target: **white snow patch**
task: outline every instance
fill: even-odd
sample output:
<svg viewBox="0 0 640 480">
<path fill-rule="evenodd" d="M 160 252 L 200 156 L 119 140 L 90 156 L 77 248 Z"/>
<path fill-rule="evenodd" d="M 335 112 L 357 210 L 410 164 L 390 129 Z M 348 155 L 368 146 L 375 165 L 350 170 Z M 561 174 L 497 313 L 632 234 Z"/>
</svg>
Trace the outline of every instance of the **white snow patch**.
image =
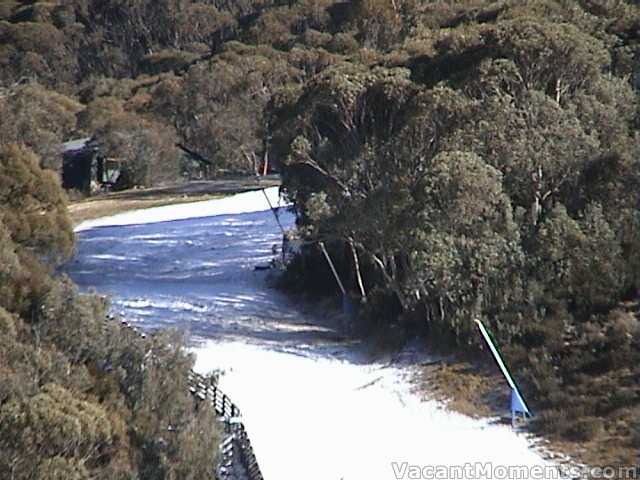
<svg viewBox="0 0 640 480">
<path fill-rule="evenodd" d="M 412 393 L 404 371 L 375 364 L 359 364 L 325 356 L 304 356 L 272 351 L 242 342 L 209 342 L 193 349 L 197 359 L 196 370 L 203 373 L 216 369 L 225 370 L 220 380 L 221 387 L 241 409 L 246 426 L 265 479 L 290 480 L 302 478 L 306 480 L 391 480 L 396 478 L 392 464 L 463 466 L 467 463 L 491 463 L 495 466 L 520 466 L 547 465 L 529 447 L 527 439 L 514 433 L 508 426 L 494 425 L 445 410 L 439 402 L 422 400 Z"/>
<path fill-rule="evenodd" d="M 265 189 L 246 192 L 218 199 L 137 210 L 111 216 L 86 221 L 79 224 L 74 230 L 78 232 L 98 227 L 109 226 L 115 226 L 134 225 L 223 215 L 240 214 L 265 210 L 269 208 L 265 193 L 274 207 L 283 206 L 280 199 L 278 186 Z"/>
<path fill-rule="evenodd" d="M 135 260 L 129 256 L 121 255 L 98 254 L 95 254 L 91 257 L 97 260 L 106 260 L 127 261 L 131 262 L 129 261 Z"/>
<path fill-rule="evenodd" d="M 199 305 L 184 301 L 176 300 L 171 301 L 154 299 L 153 301 L 140 298 L 141 299 L 126 300 L 117 303 L 122 307 L 139 310 L 140 309 L 160 309 L 176 311 L 206 312 L 208 309 L 206 305 Z"/>
</svg>

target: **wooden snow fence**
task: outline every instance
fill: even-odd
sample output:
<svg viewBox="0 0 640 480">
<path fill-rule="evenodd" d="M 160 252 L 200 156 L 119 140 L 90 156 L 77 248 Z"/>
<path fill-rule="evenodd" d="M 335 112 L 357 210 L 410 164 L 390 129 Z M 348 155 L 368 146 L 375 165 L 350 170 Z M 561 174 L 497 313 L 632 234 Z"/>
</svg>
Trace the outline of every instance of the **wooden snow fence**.
<svg viewBox="0 0 640 480">
<path fill-rule="evenodd" d="M 189 376 L 190 391 L 201 401 L 207 401 L 212 405 L 220 419 L 224 422 L 228 441 L 223 443 L 223 463 L 220 469 L 221 479 L 235 480 L 238 475 L 251 480 L 264 480 L 261 472 L 248 435 L 242 422 L 240 410 L 220 388 L 209 380 L 192 371 Z M 238 464 L 244 470 L 244 474 L 236 474 Z M 224 475 L 230 472 L 229 476 Z"/>
<path fill-rule="evenodd" d="M 241 418 L 240 410 L 231 400 L 212 380 L 191 370 L 188 376 L 189 392 L 199 401 L 206 401 L 213 407 L 219 420 L 225 425 L 225 436 L 220 447 L 221 457 L 219 465 L 215 466 L 216 476 L 219 480 L 264 480 L 255 455 L 252 445 Z M 120 321 L 121 327 L 130 331 L 146 340 L 147 335 L 126 321 Z M 107 316 L 108 320 L 115 321 L 114 316 Z"/>
</svg>

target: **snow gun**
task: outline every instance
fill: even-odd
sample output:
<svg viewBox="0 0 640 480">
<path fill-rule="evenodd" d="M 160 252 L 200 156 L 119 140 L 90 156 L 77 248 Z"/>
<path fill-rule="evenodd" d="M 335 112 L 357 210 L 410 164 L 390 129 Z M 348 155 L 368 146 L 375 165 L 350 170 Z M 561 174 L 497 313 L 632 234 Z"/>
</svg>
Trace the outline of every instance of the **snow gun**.
<svg viewBox="0 0 640 480">
<path fill-rule="evenodd" d="M 524 420 L 532 415 L 523 398 L 518 387 L 508 369 L 498 349 L 492 336 L 479 319 L 474 319 L 475 323 L 477 324 L 480 331 L 495 360 L 511 389 L 511 395 L 510 406 L 512 426 L 515 426 L 516 420 L 520 415 Z"/>
</svg>

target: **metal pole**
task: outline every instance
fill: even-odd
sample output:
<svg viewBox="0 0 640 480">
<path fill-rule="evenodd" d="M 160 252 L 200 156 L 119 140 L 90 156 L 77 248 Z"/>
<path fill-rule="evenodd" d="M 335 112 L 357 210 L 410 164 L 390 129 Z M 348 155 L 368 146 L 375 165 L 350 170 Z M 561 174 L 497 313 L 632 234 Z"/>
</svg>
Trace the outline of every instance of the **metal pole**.
<svg viewBox="0 0 640 480">
<path fill-rule="evenodd" d="M 507 382 L 512 389 L 510 405 L 512 412 L 514 412 L 513 405 L 515 401 L 520 405 L 523 413 L 532 416 L 520 392 L 518 387 L 509 372 L 501 356 L 493 342 L 487 330 L 479 319 L 474 319 L 475 323 L 477 324 L 482 335 L 494 358 Z"/>
<path fill-rule="evenodd" d="M 266 199 L 279 227 L 283 235 L 285 235 L 286 234 L 284 229 L 275 210 L 275 209 L 269 199 L 264 189 L 261 190 Z"/>
</svg>

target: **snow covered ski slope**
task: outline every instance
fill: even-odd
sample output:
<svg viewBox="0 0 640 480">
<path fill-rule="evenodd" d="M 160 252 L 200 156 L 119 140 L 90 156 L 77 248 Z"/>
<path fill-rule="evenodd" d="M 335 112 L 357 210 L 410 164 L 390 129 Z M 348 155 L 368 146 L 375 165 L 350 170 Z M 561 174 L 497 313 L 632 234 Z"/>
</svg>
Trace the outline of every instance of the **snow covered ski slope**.
<svg viewBox="0 0 640 480">
<path fill-rule="evenodd" d="M 266 480 L 388 480 L 402 478 L 455 478 L 468 464 L 465 478 L 497 478 L 506 466 L 530 467 L 547 465 L 529 446 L 525 438 L 505 427 L 447 412 L 437 401 L 422 401 L 411 392 L 407 377 L 412 367 L 406 363 L 393 366 L 367 362 L 356 343 L 349 343 L 332 330 L 323 313 L 296 303 L 268 286 L 267 273 L 252 268 L 272 258 L 272 245 L 281 243 L 280 232 L 262 192 L 251 192 L 224 199 L 134 212 L 79 225 L 77 255 L 66 271 L 84 289 L 92 288 L 113 296 L 113 309 L 146 330 L 170 326 L 189 330 L 197 358 L 196 370 L 224 369 L 221 385 L 239 407 Z M 285 227 L 293 226 L 293 215 L 281 209 L 280 218 Z M 269 197 L 277 204 L 277 190 L 269 189 Z M 423 477 L 412 476 L 423 466 Z"/>
</svg>

